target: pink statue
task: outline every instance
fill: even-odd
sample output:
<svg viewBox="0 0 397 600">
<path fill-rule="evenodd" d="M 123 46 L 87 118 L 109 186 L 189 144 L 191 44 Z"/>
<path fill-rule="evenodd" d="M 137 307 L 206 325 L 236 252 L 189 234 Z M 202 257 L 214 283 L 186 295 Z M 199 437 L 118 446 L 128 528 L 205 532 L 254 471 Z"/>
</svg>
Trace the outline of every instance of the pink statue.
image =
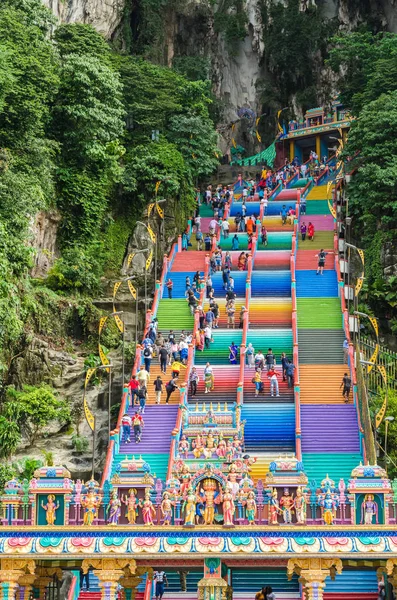
<svg viewBox="0 0 397 600">
<path fill-rule="evenodd" d="M 216 450 L 216 454 L 217 454 L 219 458 L 224 458 L 226 455 L 226 447 L 227 449 L 226 443 L 222 436 L 221 436 Z"/>
<path fill-rule="evenodd" d="M 142 509 L 142 514 L 145 526 L 146 525 L 154 526 L 153 517 L 155 516 L 156 512 L 152 502 L 151 503 L 150 496 L 150 492 L 148 488 L 145 493 L 145 499 L 143 503 L 141 503 Z"/>
<path fill-rule="evenodd" d="M 189 447 L 189 443 L 185 435 L 182 435 L 182 436 L 179 443 L 179 454 L 184 456 L 186 458 L 188 457 Z"/>
<path fill-rule="evenodd" d="M 233 521 L 234 517 L 235 507 L 233 495 L 229 484 L 227 484 L 226 492 L 223 495 L 223 506 L 224 526 L 233 526 Z"/>
</svg>

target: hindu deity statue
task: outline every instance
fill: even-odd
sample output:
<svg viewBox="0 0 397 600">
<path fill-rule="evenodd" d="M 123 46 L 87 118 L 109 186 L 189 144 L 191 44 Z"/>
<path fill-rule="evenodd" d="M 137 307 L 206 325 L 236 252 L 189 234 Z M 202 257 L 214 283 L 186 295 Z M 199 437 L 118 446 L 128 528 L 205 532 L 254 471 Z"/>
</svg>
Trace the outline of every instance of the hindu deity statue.
<svg viewBox="0 0 397 600">
<path fill-rule="evenodd" d="M 98 511 L 101 501 L 100 497 L 96 494 L 94 489 L 90 488 L 85 496 L 81 500 L 81 504 L 84 509 L 83 526 L 91 526 L 98 515 Z"/>
<path fill-rule="evenodd" d="M 182 457 L 182 454 L 185 458 L 185 460 L 188 456 L 189 448 L 189 443 L 185 435 L 182 435 L 179 444 L 179 453 Z"/>
<path fill-rule="evenodd" d="M 180 491 L 182 495 L 185 494 L 188 489 L 190 485 L 191 479 L 190 469 L 188 465 L 184 464 L 181 471 L 180 476 L 181 482 L 182 480 Z"/>
<path fill-rule="evenodd" d="M 277 525 L 278 523 L 278 514 L 281 513 L 277 494 L 277 490 L 275 487 L 272 492 L 271 497 L 269 503 L 269 524 L 272 525 Z"/>
<path fill-rule="evenodd" d="M 217 483 L 215 479 L 206 478 L 203 483 L 203 487 L 200 491 L 200 495 L 202 496 L 204 505 L 204 511 L 203 516 L 205 525 L 212 525 L 214 521 L 215 517 L 215 505 L 219 503 L 218 499 L 219 497 L 219 493 L 217 489 Z"/>
<path fill-rule="evenodd" d="M 169 525 L 171 524 L 172 516 L 172 504 L 173 504 L 170 499 L 170 496 L 168 492 L 164 492 L 163 497 L 163 499 L 160 507 L 162 515 L 163 515 L 163 525 Z"/>
<path fill-rule="evenodd" d="M 231 464 L 229 468 L 228 480 L 228 484 L 231 490 L 234 499 L 237 495 L 239 491 L 239 484 L 237 481 L 238 473 L 237 468 L 235 464 Z"/>
<path fill-rule="evenodd" d="M 55 525 L 56 515 L 56 511 L 58 510 L 59 506 L 59 502 L 55 503 L 55 495 L 51 494 L 47 496 L 47 504 L 41 503 L 41 507 L 45 510 L 46 514 L 46 521 L 48 525 Z"/>
<path fill-rule="evenodd" d="M 212 431 L 209 431 L 206 442 L 206 446 L 203 450 L 204 456 L 208 459 L 212 458 L 213 453 L 215 449 L 215 442 L 214 437 Z"/>
<path fill-rule="evenodd" d="M 232 444 L 232 441 L 229 439 L 226 444 L 226 455 L 225 453 L 226 462 L 232 462 L 235 454 L 235 449 Z"/>
<path fill-rule="evenodd" d="M 291 496 L 288 488 L 284 488 L 284 494 L 281 498 L 279 503 L 283 514 L 283 519 L 286 524 L 290 524 L 292 521 L 292 515 L 294 504 L 293 495 Z"/>
<path fill-rule="evenodd" d="M 150 499 L 150 490 L 146 488 L 145 494 L 145 498 L 143 502 L 141 502 L 142 510 L 142 514 L 145 525 L 152 526 L 154 525 L 153 519 L 156 514 L 155 508 L 154 508 L 153 504 Z"/>
<path fill-rule="evenodd" d="M 323 517 L 324 523 L 328 525 L 332 525 L 334 520 L 335 514 L 336 509 L 339 504 L 338 499 L 332 495 L 329 488 L 326 492 L 324 498 L 320 499 L 319 503 L 323 508 Z"/>
<path fill-rule="evenodd" d="M 228 483 L 225 492 L 222 496 L 223 502 L 223 506 L 224 526 L 229 526 L 227 527 L 233 526 L 233 522 L 235 509 L 234 497 L 231 488 L 230 483 Z"/>
<path fill-rule="evenodd" d="M 372 525 L 373 523 L 373 517 L 375 517 L 375 523 L 379 522 L 378 521 L 378 506 L 374 499 L 374 495 L 370 494 L 366 494 L 363 501 L 362 505 L 362 509 L 361 524 Z"/>
<path fill-rule="evenodd" d="M 136 524 L 137 509 L 139 505 L 136 496 L 136 489 L 130 489 L 128 497 L 126 496 L 122 497 L 122 501 L 127 507 L 126 515 L 129 524 L 134 525 Z"/>
<path fill-rule="evenodd" d="M 194 526 L 195 522 L 196 508 L 196 494 L 190 486 L 187 492 L 186 499 L 182 507 L 182 512 L 183 510 L 185 515 L 185 519 L 184 526 Z"/>
<path fill-rule="evenodd" d="M 219 458 L 224 458 L 226 454 L 226 443 L 224 439 L 222 434 L 220 434 L 219 442 L 216 451 L 216 453 Z"/>
<path fill-rule="evenodd" d="M 299 524 L 306 524 L 306 501 L 301 488 L 297 487 L 296 496 L 294 502 L 294 506 L 298 525 Z"/>
<path fill-rule="evenodd" d="M 255 498 L 255 493 L 252 491 L 250 491 L 245 502 L 246 517 L 249 525 L 253 525 L 255 524 L 255 520 L 257 513 L 257 506 Z"/>
<path fill-rule="evenodd" d="M 118 497 L 117 490 L 113 490 L 107 507 L 108 521 L 108 525 L 117 525 L 120 517 L 121 511 L 121 502 Z"/>
<path fill-rule="evenodd" d="M 242 448 L 243 444 L 241 440 L 239 438 L 237 434 L 234 436 L 232 444 L 235 449 L 235 454 L 236 456 L 240 456 L 242 453 Z"/>
<path fill-rule="evenodd" d="M 192 442 L 193 455 L 197 458 L 200 458 L 203 452 L 204 445 L 202 437 L 198 433 L 196 437 Z"/>
</svg>

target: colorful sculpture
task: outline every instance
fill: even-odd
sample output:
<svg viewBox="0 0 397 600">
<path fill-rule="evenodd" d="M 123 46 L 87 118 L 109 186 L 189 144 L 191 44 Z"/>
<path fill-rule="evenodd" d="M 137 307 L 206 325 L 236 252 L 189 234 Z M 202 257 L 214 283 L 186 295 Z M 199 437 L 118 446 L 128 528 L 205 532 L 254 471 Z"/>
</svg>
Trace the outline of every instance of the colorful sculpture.
<svg viewBox="0 0 397 600">
<path fill-rule="evenodd" d="M 223 501 L 223 506 L 224 526 L 228 527 L 233 526 L 233 522 L 235 509 L 234 498 L 233 494 L 229 483 L 228 485 L 225 492 L 222 497 Z"/>
<path fill-rule="evenodd" d="M 249 491 L 247 499 L 245 503 L 246 512 L 246 516 L 249 525 L 253 525 L 255 524 L 255 520 L 257 513 L 257 507 L 255 499 L 255 494 L 253 491 Z"/>
<path fill-rule="evenodd" d="M 82 498 L 81 503 L 84 509 L 83 526 L 91 526 L 98 515 L 98 510 L 101 503 L 101 498 L 96 494 L 94 489 L 90 488 L 87 494 Z"/>
<path fill-rule="evenodd" d="M 289 488 L 284 488 L 284 494 L 281 498 L 279 504 L 281 508 L 283 517 L 284 523 L 289 524 L 292 522 L 292 515 L 294 506 L 294 502 L 293 495 L 290 495 Z"/>
<path fill-rule="evenodd" d="M 209 431 L 206 442 L 206 446 L 203 450 L 204 456 L 208 459 L 212 458 L 213 453 L 215 449 L 215 442 L 214 437 L 212 431 Z"/>
<path fill-rule="evenodd" d="M 277 525 L 278 523 L 278 514 L 281 513 L 277 493 L 277 489 L 273 489 L 270 499 L 269 506 L 269 524 L 273 525 Z"/>
<path fill-rule="evenodd" d="M 332 525 L 334 521 L 336 508 L 339 504 L 338 499 L 331 492 L 329 488 L 326 492 L 324 497 L 320 499 L 319 503 L 323 508 L 323 517 L 324 523 L 328 525 Z"/>
<path fill-rule="evenodd" d="M 204 506 L 204 512 L 203 516 L 205 525 L 211 525 L 214 523 L 215 513 L 215 505 L 219 496 L 219 492 L 217 490 L 217 483 L 215 479 L 206 478 L 203 483 L 203 488 L 201 488 L 200 493 L 203 500 Z"/>
<path fill-rule="evenodd" d="M 196 459 L 200 458 L 202 454 L 204 445 L 203 442 L 202 438 L 198 433 L 196 437 L 192 442 L 193 454 Z"/>
<path fill-rule="evenodd" d="M 373 519 L 375 516 L 375 523 L 379 523 L 378 522 L 378 506 L 374 499 L 374 494 L 366 494 L 363 501 L 362 506 L 362 513 L 361 524 L 363 523 L 367 525 L 373 525 Z"/>
<path fill-rule="evenodd" d="M 182 435 L 179 444 L 179 454 L 184 456 L 186 458 L 188 457 L 189 447 L 189 443 L 187 440 L 185 435 Z"/>
<path fill-rule="evenodd" d="M 109 503 L 107 507 L 108 521 L 108 525 L 117 525 L 120 517 L 121 511 L 121 502 L 118 496 L 117 490 L 113 490 L 111 496 Z"/>
<path fill-rule="evenodd" d="M 145 501 L 141 502 L 142 510 L 142 514 L 145 525 L 152 526 L 154 525 L 153 519 L 156 514 L 156 512 L 152 502 L 150 499 L 150 490 L 146 488 L 145 495 Z"/>
<path fill-rule="evenodd" d="M 196 508 L 196 495 L 192 487 L 189 487 L 187 494 L 186 499 L 182 507 L 182 511 L 184 511 L 185 515 L 185 520 L 184 525 L 190 527 L 195 525 Z"/>
<path fill-rule="evenodd" d="M 46 521 L 48 525 L 55 525 L 56 515 L 56 511 L 58 510 L 59 506 L 59 502 L 55 503 L 55 495 L 51 494 L 47 496 L 47 504 L 41 503 L 41 507 L 46 511 Z"/>
<path fill-rule="evenodd" d="M 229 466 L 228 485 L 229 486 L 233 496 L 233 498 L 236 498 L 239 491 L 239 483 L 237 482 L 237 478 L 238 474 L 236 465 L 234 464 L 233 464 Z"/>
<path fill-rule="evenodd" d="M 296 495 L 294 503 L 295 512 L 298 524 L 306 524 L 306 501 L 301 488 L 297 487 Z"/>
<path fill-rule="evenodd" d="M 138 504 L 139 506 L 136 496 L 136 489 L 130 489 L 128 497 L 126 495 L 121 501 L 127 506 L 126 516 L 130 525 L 135 525 L 136 521 L 137 512 Z"/>
<path fill-rule="evenodd" d="M 226 442 L 221 433 L 219 440 L 218 447 L 217 445 L 216 453 L 219 458 L 224 458 L 226 455 Z"/>
<path fill-rule="evenodd" d="M 170 499 L 170 496 L 168 492 L 164 492 L 163 497 L 163 499 L 160 508 L 161 508 L 161 512 L 163 516 L 163 525 L 170 525 L 172 520 L 172 503 Z"/>
</svg>

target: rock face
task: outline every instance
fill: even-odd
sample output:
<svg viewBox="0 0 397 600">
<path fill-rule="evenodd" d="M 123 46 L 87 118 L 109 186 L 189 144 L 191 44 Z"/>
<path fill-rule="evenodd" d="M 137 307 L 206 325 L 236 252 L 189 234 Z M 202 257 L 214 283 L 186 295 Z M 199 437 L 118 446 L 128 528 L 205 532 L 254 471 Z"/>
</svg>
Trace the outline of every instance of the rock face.
<svg viewBox="0 0 397 600">
<path fill-rule="evenodd" d="M 54 14 L 60 21 L 68 23 L 72 22 L 84 23 L 92 25 L 109 40 L 113 36 L 120 25 L 123 15 L 125 0 L 43 0 L 43 2 Z"/>
<path fill-rule="evenodd" d="M 32 277 L 39 278 L 45 277 L 52 266 L 55 260 L 59 255 L 57 245 L 57 236 L 58 228 L 61 218 L 60 214 L 55 211 L 40 211 L 36 216 L 31 228 L 32 234 L 32 245 L 35 249 L 34 266 L 31 271 Z"/>
</svg>

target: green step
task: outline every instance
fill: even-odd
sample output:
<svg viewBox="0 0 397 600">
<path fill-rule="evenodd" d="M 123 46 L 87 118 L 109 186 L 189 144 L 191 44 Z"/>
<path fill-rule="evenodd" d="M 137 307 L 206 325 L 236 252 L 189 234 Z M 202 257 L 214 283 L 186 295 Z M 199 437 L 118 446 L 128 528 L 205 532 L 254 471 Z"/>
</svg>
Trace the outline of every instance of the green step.
<svg viewBox="0 0 397 600">
<path fill-rule="evenodd" d="M 301 188 L 305 187 L 308 182 L 308 179 L 306 178 L 301 178 L 296 181 L 292 183 L 289 187 L 290 189 L 294 189 Z"/>
<path fill-rule="evenodd" d="M 211 206 L 210 205 L 202 204 L 200 206 L 200 216 L 204 218 L 211 217 L 213 217 L 213 210 Z"/>
<path fill-rule="evenodd" d="M 348 453 L 302 453 L 302 461 L 304 466 L 305 472 L 308 477 L 309 481 L 315 479 L 318 485 L 327 475 L 334 480 L 337 486 L 340 479 L 344 478 L 346 485 L 350 477 L 352 470 L 362 462 L 362 457 L 360 454 Z"/>
<path fill-rule="evenodd" d="M 298 329 L 341 329 L 342 325 L 342 316 L 340 300 L 337 298 L 297 298 L 297 307 Z"/>
<path fill-rule="evenodd" d="M 160 301 L 157 313 L 158 323 L 158 328 L 160 331 L 170 329 L 184 329 L 193 330 L 194 319 L 190 312 L 186 299 L 169 299 L 165 298 Z"/>
<path fill-rule="evenodd" d="M 292 232 L 268 232 L 268 243 L 265 248 L 261 247 L 261 250 L 289 250 L 292 246 Z M 224 250 L 232 250 L 232 241 L 235 234 L 230 234 L 228 238 L 221 238 L 219 245 Z M 238 234 L 239 244 L 239 251 L 248 250 L 248 238 L 247 234 Z"/>
<path fill-rule="evenodd" d="M 279 362 L 281 353 L 286 352 L 289 356 L 292 352 L 293 346 L 293 338 L 291 329 L 257 329 L 253 330 L 249 330 L 247 337 L 247 344 L 251 342 L 256 352 L 262 350 L 263 354 L 266 355 L 269 347 L 271 348 L 276 357 L 277 362 Z"/>
<path fill-rule="evenodd" d="M 298 247 L 299 250 L 306 250 L 311 249 L 315 250 L 324 249 L 329 250 L 333 249 L 334 245 L 334 233 L 331 231 L 315 231 L 314 240 L 312 241 L 307 238 L 303 242 L 299 236 Z M 306 226 L 311 219 L 306 219 Z"/>
<path fill-rule="evenodd" d="M 141 455 L 138 452 L 134 455 L 137 460 L 141 456 L 143 460 L 149 464 L 151 468 L 151 473 L 156 475 L 156 477 L 161 479 L 165 481 L 167 473 L 169 457 L 169 454 L 149 454 L 145 453 Z M 117 454 L 114 459 L 112 465 L 112 477 L 116 471 L 116 467 L 120 462 L 124 460 L 128 457 L 132 459 L 132 455 Z"/>
<path fill-rule="evenodd" d="M 208 361 L 212 364 L 230 364 L 228 357 L 229 355 L 229 347 L 233 340 L 237 346 L 240 346 L 242 341 L 242 330 L 238 329 L 232 330 L 227 330 L 213 329 L 213 337 L 214 341 L 211 345 L 209 349 L 205 349 L 203 352 L 197 351 L 195 355 L 195 365 L 203 365 Z M 239 363 L 239 357 L 238 359 L 238 365 Z"/>
<path fill-rule="evenodd" d="M 307 200 L 306 205 L 306 215 L 329 215 L 330 213 L 328 203 L 326 200 Z"/>
</svg>

